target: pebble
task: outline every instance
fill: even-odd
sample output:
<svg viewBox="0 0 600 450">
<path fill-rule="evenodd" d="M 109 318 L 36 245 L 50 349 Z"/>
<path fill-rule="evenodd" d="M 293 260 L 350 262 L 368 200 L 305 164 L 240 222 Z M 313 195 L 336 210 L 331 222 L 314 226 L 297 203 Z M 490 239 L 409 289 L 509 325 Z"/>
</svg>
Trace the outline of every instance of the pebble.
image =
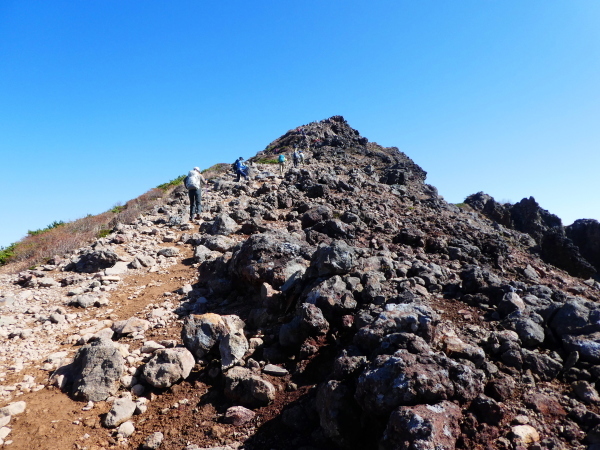
<svg viewBox="0 0 600 450">
<path fill-rule="evenodd" d="M 93 401 L 89 401 L 86 406 L 85 405 L 82 409 L 82 411 L 88 411 L 94 408 L 94 403 Z"/>
<path fill-rule="evenodd" d="M 529 425 L 518 425 L 512 427 L 512 432 L 515 440 L 517 444 L 523 445 L 527 445 L 536 442 L 540 441 L 540 436 L 536 429 Z"/>
<path fill-rule="evenodd" d="M 146 438 L 142 447 L 144 449 L 153 450 L 158 448 L 162 443 L 164 436 L 162 432 L 155 432 Z"/>
<path fill-rule="evenodd" d="M 135 431 L 135 427 L 132 421 L 127 421 L 123 423 L 117 428 L 117 436 L 123 437 L 126 438 L 132 436 Z"/>
<path fill-rule="evenodd" d="M 263 372 L 270 375 L 277 376 L 284 376 L 288 374 L 289 373 L 287 369 L 272 364 L 268 364 L 263 368 Z"/>
</svg>

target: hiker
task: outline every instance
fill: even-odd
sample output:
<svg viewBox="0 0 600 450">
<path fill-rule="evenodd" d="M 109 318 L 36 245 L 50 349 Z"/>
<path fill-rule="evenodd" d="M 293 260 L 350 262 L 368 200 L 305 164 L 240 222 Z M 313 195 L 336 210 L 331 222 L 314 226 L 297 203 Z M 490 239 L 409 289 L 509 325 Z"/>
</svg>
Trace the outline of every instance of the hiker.
<svg viewBox="0 0 600 450">
<path fill-rule="evenodd" d="M 300 148 L 298 151 L 299 161 L 303 166 L 305 163 L 305 157 L 303 152 Z"/>
<path fill-rule="evenodd" d="M 286 159 L 285 154 L 283 154 L 283 153 L 279 155 L 278 160 L 280 172 L 280 176 L 281 174 L 283 177 L 284 172 Z"/>
<path fill-rule="evenodd" d="M 202 210 L 201 201 L 202 189 L 202 185 L 206 183 L 206 179 L 202 175 L 199 167 L 194 167 L 188 174 L 184 181 L 184 186 L 188 189 L 188 193 L 190 201 L 190 221 L 194 220 L 195 215 L 197 220 L 200 218 L 200 214 Z"/>
<path fill-rule="evenodd" d="M 246 181 L 247 179 L 248 181 L 248 166 L 244 164 L 243 159 L 242 157 L 239 157 L 239 159 L 235 161 L 234 166 L 234 170 L 237 175 L 237 182 L 240 182 L 242 175 Z"/>
<path fill-rule="evenodd" d="M 299 150 L 296 148 L 295 148 L 292 156 L 294 167 L 297 167 L 300 161 L 300 157 Z"/>
</svg>

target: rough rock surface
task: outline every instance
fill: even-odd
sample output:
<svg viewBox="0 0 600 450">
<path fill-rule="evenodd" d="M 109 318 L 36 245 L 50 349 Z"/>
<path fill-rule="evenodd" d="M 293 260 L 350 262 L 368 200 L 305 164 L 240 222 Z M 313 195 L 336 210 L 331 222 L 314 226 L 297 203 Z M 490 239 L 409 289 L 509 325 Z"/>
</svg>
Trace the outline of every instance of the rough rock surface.
<svg viewBox="0 0 600 450">
<path fill-rule="evenodd" d="M 385 148 L 365 139 L 339 116 L 288 131 L 249 161 L 253 181 L 236 183 L 230 173 L 217 172 L 204 196 L 201 223 L 187 221 L 187 191 L 177 186 L 155 206 L 91 245 L 19 274 L 0 274 L 0 399 L 7 404 L 23 394 L 28 406 L 20 416 L 4 415 L 0 427 L 17 450 L 51 441 L 54 448 L 221 448 L 253 450 L 266 448 L 359 449 L 594 449 L 600 445 L 600 326 L 600 285 L 594 275 L 597 235 L 594 221 L 582 221 L 568 228 L 531 198 L 511 206 L 499 204 L 484 194 L 475 194 L 464 206 L 449 205 L 425 179 L 427 173 L 396 148 Z M 307 164 L 285 168 L 284 176 L 275 176 L 272 165 L 260 163 L 296 146 L 305 150 Z M 129 398 L 127 412 L 105 426 L 126 421 L 110 435 L 99 426 L 103 414 L 115 415 L 122 398 Z M 53 409 L 62 394 L 52 384 L 87 402 Z"/>
<path fill-rule="evenodd" d="M 144 380 L 154 387 L 161 388 L 167 388 L 179 381 L 188 377 L 194 365 L 194 357 L 187 349 L 180 347 L 171 349 L 159 349 L 154 352 L 152 358 L 144 367 L 142 375 Z"/>
<path fill-rule="evenodd" d="M 107 340 L 97 340 L 81 348 L 76 355 L 69 371 L 70 392 L 73 397 L 87 401 L 103 401 L 117 392 L 120 384 L 120 379 L 124 372 L 125 368 L 123 359 L 117 347 Z"/>
</svg>

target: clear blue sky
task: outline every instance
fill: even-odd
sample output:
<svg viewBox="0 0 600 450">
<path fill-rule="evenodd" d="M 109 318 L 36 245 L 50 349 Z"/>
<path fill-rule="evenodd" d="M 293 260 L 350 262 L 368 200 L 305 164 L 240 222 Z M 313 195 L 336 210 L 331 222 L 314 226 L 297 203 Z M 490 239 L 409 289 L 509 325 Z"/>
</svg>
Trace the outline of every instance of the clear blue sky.
<svg viewBox="0 0 600 450">
<path fill-rule="evenodd" d="M 105 211 L 191 169 L 251 156 L 291 128 L 340 113 L 365 137 L 387 146 L 397 146 L 428 172 L 428 179 L 450 203 L 461 202 L 467 195 L 483 190 L 499 200 L 517 201 L 530 195 L 567 225 L 578 218 L 600 218 L 600 3 L 596 0 L 521 0 L 259 1 L 55 1 L 1 0 L 0 5 L 0 246 L 22 238 L 29 229 L 42 228 L 56 220 L 71 220 Z"/>
</svg>

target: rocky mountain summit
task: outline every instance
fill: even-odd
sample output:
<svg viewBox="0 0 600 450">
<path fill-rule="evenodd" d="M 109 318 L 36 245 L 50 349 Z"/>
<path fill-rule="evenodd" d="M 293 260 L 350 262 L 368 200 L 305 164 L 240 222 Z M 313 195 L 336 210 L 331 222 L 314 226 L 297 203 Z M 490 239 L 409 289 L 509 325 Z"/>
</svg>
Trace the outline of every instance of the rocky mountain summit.
<svg viewBox="0 0 600 450">
<path fill-rule="evenodd" d="M 156 207 L 129 224 L 118 224 L 110 235 L 71 255 L 60 255 L 37 269 L 2 276 L 0 307 L 0 396 L 0 440 L 12 448 L 290 449 L 533 449 L 600 449 L 600 397 L 596 382 L 600 373 L 600 285 L 595 277 L 600 259 L 599 223 L 588 219 L 566 227 L 531 198 L 514 205 L 502 205 L 483 193 L 474 194 L 460 207 L 448 204 L 426 180 L 426 172 L 399 150 L 368 142 L 339 115 L 286 132 L 251 159 L 251 182 L 236 183 L 231 173 L 213 177 L 204 196 L 201 222 L 187 222 L 187 192 L 179 185 Z M 308 163 L 287 167 L 283 176 L 269 160 L 296 147 L 303 149 Z"/>
</svg>

